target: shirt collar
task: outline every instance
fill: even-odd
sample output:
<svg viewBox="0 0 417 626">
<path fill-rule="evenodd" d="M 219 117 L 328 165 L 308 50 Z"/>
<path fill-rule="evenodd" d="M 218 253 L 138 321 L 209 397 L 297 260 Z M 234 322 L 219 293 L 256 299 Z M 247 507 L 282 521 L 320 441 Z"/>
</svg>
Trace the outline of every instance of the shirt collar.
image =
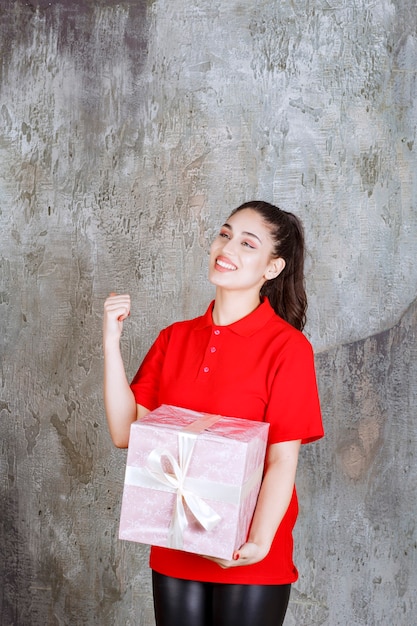
<svg viewBox="0 0 417 626">
<path fill-rule="evenodd" d="M 250 336 L 254 334 L 276 315 L 270 304 L 268 299 L 265 297 L 257 308 L 252 312 L 243 318 L 229 325 L 223 326 L 217 326 L 213 323 L 212 314 L 214 306 L 214 299 L 210 304 L 205 314 L 200 317 L 195 327 L 196 330 L 202 329 L 207 327 L 211 327 L 221 329 L 227 329 L 241 336 Z"/>
</svg>

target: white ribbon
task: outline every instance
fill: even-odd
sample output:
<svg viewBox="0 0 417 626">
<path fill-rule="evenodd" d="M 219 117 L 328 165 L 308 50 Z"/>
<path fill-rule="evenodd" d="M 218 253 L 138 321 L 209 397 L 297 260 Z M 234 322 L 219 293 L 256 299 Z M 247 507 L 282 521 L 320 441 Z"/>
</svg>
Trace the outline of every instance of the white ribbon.
<svg viewBox="0 0 417 626">
<path fill-rule="evenodd" d="M 189 433 L 180 432 L 178 437 L 179 449 L 179 464 L 169 451 L 155 449 L 149 454 L 146 468 L 153 478 L 166 486 L 176 494 L 176 498 L 167 540 L 167 546 L 180 550 L 183 546 L 183 538 L 188 522 L 184 506 L 184 501 L 191 512 L 205 530 L 210 531 L 218 524 L 222 518 L 198 495 L 185 487 L 185 480 L 197 436 Z M 163 470 L 163 457 L 169 461 L 173 470 L 173 475 Z"/>
<path fill-rule="evenodd" d="M 261 480 L 263 469 L 263 463 L 258 467 L 244 485 L 231 485 L 187 476 L 188 469 L 197 437 L 197 434 L 183 430 L 178 433 L 179 453 L 179 458 L 178 462 L 168 450 L 153 449 L 147 459 L 147 465 L 143 467 L 126 466 L 125 484 L 165 491 L 176 494 L 175 504 L 171 519 L 166 546 L 176 549 L 182 549 L 184 533 L 188 523 L 184 502 L 196 519 L 206 531 L 211 531 L 221 521 L 221 516 L 210 506 L 202 498 L 230 503 L 235 505 L 251 491 L 257 482 Z M 165 471 L 163 459 L 167 459 L 171 466 L 172 472 Z"/>
</svg>

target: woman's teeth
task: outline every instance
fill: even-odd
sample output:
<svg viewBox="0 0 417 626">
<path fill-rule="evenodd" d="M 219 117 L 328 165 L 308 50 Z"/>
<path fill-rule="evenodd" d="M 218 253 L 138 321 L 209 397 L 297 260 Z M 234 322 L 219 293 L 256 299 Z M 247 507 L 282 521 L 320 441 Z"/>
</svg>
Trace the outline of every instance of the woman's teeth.
<svg viewBox="0 0 417 626">
<path fill-rule="evenodd" d="M 232 265 L 221 260 L 218 260 L 217 258 L 216 262 L 219 266 L 225 269 L 231 270 L 235 270 L 237 269 L 236 266 Z"/>
</svg>

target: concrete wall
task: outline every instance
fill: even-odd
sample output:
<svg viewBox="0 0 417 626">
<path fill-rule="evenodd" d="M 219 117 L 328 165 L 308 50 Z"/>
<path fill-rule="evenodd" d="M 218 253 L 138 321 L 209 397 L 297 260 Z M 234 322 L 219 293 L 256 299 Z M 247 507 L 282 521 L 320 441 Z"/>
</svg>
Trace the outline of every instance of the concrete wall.
<svg viewBox="0 0 417 626">
<path fill-rule="evenodd" d="M 117 541 L 119 509 L 126 452 L 113 449 L 106 428 L 102 399 L 101 323 L 103 300 L 110 290 L 131 292 L 134 308 L 123 339 L 123 353 L 130 376 L 161 326 L 204 310 L 212 294 L 206 280 L 207 251 L 213 234 L 230 209 L 246 199 L 263 198 L 295 211 L 305 222 L 308 246 L 309 335 L 317 351 L 317 365 L 327 438 L 303 450 L 298 479 L 301 503 L 296 553 L 301 578 L 294 586 L 286 626 L 410 626 L 417 624 L 416 469 L 417 187 L 416 130 L 417 15 L 414 0 L 261 1 L 209 0 L 7 2 L 0 0 L 0 134 L 0 315 L 1 333 L 0 438 L 0 609 L 2 625 L 153 625 L 146 547 Z"/>
</svg>

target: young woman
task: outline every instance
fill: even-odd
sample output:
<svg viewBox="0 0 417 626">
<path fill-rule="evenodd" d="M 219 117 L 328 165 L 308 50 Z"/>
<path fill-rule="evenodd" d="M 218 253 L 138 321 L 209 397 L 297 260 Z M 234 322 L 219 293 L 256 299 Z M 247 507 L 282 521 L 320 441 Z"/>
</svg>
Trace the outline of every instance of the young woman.
<svg viewBox="0 0 417 626">
<path fill-rule="evenodd" d="M 230 561 L 209 558 L 166 548 L 152 547 L 150 559 L 157 626 L 278 626 L 283 623 L 288 604 L 291 585 L 299 576 L 292 560 L 292 532 L 298 512 L 295 479 L 300 444 L 316 440 L 323 435 L 312 348 L 302 332 L 307 304 L 304 286 L 304 240 L 302 226 L 294 215 L 265 202 L 255 201 L 243 204 L 232 212 L 211 246 L 208 278 L 216 288 L 215 298 L 204 315 L 195 319 L 176 323 L 161 331 L 131 383 L 126 378 L 119 345 L 123 322 L 130 314 L 129 295 L 112 295 L 105 301 L 104 328 L 104 398 L 110 433 L 116 446 L 127 448 L 131 423 L 164 403 L 204 412 L 270 422 L 270 429 L 264 475 L 247 542 L 237 550 Z"/>
</svg>

